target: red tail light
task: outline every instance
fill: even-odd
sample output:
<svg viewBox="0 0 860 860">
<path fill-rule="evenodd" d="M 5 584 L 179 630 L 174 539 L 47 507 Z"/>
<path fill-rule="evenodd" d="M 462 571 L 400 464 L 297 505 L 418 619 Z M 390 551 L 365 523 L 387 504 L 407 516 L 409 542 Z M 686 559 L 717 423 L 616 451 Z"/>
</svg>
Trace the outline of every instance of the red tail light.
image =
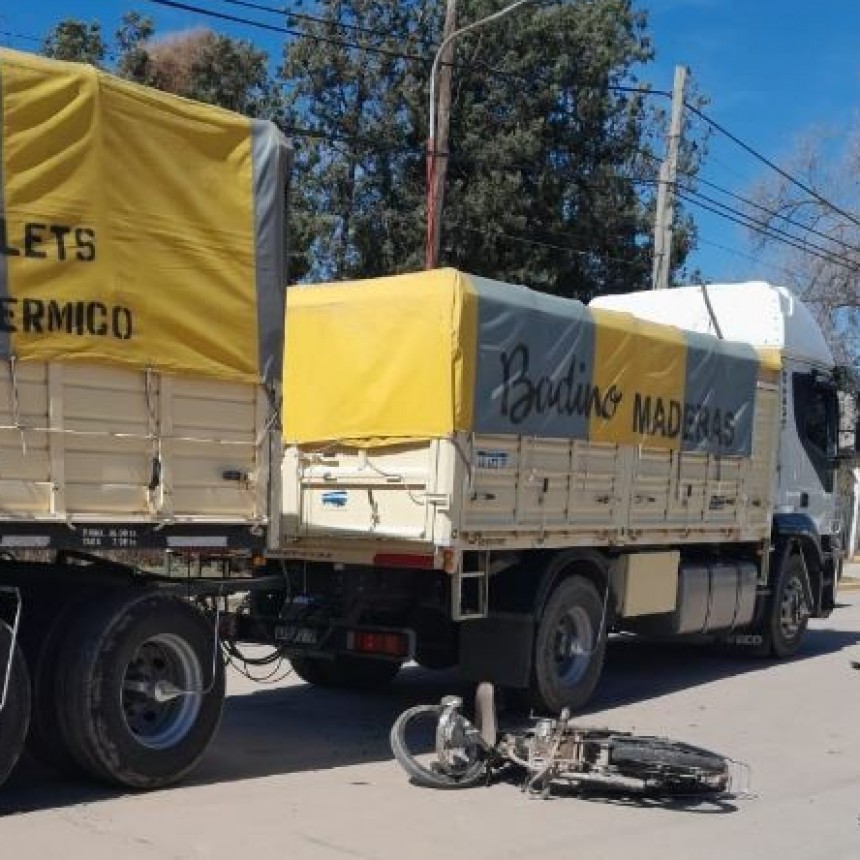
<svg viewBox="0 0 860 860">
<path fill-rule="evenodd" d="M 409 651 L 409 645 L 408 638 L 405 634 L 397 632 L 355 631 L 351 633 L 351 649 L 357 652 L 368 654 L 374 654 L 400 658 L 407 658 Z"/>
<path fill-rule="evenodd" d="M 373 565 L 384 567 L 406 568 L 433 569 L 435 564 L 435 559 L 433 555 L 400 553 L 378 553 L 374 556 Z"/>
</svg>

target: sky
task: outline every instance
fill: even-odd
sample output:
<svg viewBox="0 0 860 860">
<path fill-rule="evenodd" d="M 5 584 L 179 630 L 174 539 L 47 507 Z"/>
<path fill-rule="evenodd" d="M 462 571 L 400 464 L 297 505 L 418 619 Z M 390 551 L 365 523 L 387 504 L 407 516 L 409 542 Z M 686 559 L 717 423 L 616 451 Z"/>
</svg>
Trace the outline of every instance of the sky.
<svg viewBox="0 0 860 860">
<path fill-rule="evenodd" d="M 860 106 L 860 1 L 848 0 L 635 0 L 635 5 L 647 11 L 657 59 L 639 74 L 657 89 L 671 90 L 675 64 L 687 65 L 698 89 L 710 99 L 705 113 L 776 163 L 788 158 L 799 139 L 814 128 L 826 129 L 838 143 L 839 135 L 856 120 Z M 123 11 L 134 7 L 152 17 L 160 34 L 208 23 L 216 30 L 253 41 L 277 58 L 282 50 L 278 36 L 248 26 L 203 19 L 191 12 L 165 9 L 145 0 L 43 0 L 0 0 L 0 44 L 24 50 L 38 49 L 38 40 L 54 22 L 68 16 L 101 21 L 108 34 L 114 30 Z M 699 229 L 700 245 L 687 263 L 711 282 L 760 279 L 780 282 L 780 271 L 755 258 L 745 229 L 692 207 Z M 740 194 L 748 195 L 754 184 L 770 175 L 766 167 L 718 135 L 712 138 L 700 176 Z M 276 19 L 258 12 L 226 7 L 220 0 L 188 0 L 193 4 L 280 23 Z M 313 0 L 269 0 L 264 5 L 286 5 L 297 11 L 312 9 Z"/>
</svg>

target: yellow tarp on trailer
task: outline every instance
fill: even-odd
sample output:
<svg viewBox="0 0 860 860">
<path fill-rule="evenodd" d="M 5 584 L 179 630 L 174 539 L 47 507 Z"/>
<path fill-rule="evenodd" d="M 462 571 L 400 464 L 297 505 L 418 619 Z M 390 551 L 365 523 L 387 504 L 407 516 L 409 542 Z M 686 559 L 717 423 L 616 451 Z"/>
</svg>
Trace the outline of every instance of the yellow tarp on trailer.
<svg viewBox="0 0 860 860">
<path fill-rule="evenodd" d="M 645 321 L 626 313 L 586 308 L 582 303 L 446 269 L 359 282 L 290 288 L 287 299 L 284 392 L 284 436 L 290 444 L 332 443 L 372 446 L 408 439 L 439 438 L 456 432 L 565 438 L 742 455 L 750 451 L 760 358 L 752 347 Z"/>
<path fill-rule="evenodd" d="M 299 440 L 376 440 L 389 443 L 394 439 L 438 437 L 471 427 L 477 300 L 467 275 L 449 269 L 365 281 L 290 288 L 287 294 L 285 363 L 292 369 L 284 374 L 284 410 L 287 438 Z"/>
<path fill-rule="evenodd" d="M 247 381 L 278 373 L 281 360 L 284 280 L 283 211 L 288 151 L 274 126 L 126 82 L 81 64 L 59 62 L 4 49 L 0 53 L 0 103 L 2 110 L 0 210 L 0 356 L 28 360 L 84 360 Z"/>
</svg>

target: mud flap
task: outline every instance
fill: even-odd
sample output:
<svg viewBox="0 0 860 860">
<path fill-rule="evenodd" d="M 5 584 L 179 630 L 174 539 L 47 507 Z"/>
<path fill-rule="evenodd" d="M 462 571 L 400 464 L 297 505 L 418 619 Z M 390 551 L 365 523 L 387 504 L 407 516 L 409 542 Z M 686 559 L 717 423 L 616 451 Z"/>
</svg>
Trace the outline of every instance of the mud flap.
<svg viewBox="0 0 860 860">
<path fill-rule="evenodd" d="M 532 665 L 532 653 L 534 638 L 534 618 L 531 614 L 511 613 L 491 613 L 487 618 L 463 622 L 460 626 L 460 672 L 466 679 L 476 681 L 489 681 L 500 686 L 525 689 L 529 685 Z"/>
</svg>

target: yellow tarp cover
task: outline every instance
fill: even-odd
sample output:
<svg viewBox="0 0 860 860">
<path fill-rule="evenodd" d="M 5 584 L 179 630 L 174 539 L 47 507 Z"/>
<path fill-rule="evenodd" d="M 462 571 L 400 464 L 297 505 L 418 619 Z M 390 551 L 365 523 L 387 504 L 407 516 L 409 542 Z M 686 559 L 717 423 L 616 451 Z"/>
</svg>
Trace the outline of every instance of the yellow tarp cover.
<svg viewBox="0 0 860 860">
<path fill-rule="evenodd" d="M 290 288 L 287 293 L 284 395 L 284 437 L 298 441 L 322 440 L 361 441 L 435 437 L 471 428 L 477 300 L 467 276 L 450 268 L 428 272 L 368 280 Z"/>
<path fill-rule="evenodd" d="M 744 456 L 751 449 L 757 381 L 763 360 L 752 347 L 643 320 L 628 313 L 588 308 L 576 301 L 539 293 L 524 288 L 445 269 L 366 281 L 291 288 L 287 296 L 284 386 L 284 435 L 289 444 L 339 443 L 367 447 L 405 440 L 445 437 L 455 432 L 569 438 Z"/>
<path fill-rule="evenodd" d="M 2 190 L 0 209 L 0 352 L 25 360 L 90 360 L 246 381 L 259 379 L 258 304 L 255 264 L 255 215 L 252 182 L 252 122 L 238 115 L 129 83 L 84 65 L 59 62 L 4 49 L 0 53 L 0 98 L 2 102 Z"/>
</svg>

